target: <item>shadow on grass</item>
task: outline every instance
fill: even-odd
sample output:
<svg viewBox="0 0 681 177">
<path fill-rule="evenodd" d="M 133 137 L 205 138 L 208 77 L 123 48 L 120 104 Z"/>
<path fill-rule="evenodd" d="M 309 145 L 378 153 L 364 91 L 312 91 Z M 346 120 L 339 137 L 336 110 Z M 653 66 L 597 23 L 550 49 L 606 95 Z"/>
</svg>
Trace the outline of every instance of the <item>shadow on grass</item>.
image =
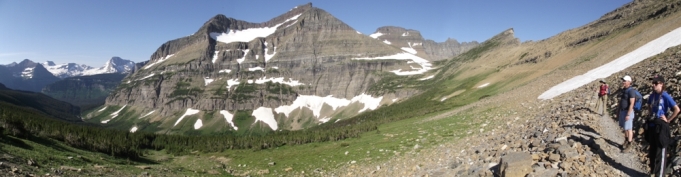
<svg viewBox="0 0 681 177">
<path fill-rule="evenodd" d="M 0 143 L 17 147 L 28 150 L 34 150 L 34 148 L 26 143 L 20 139 L 14 137 L 6 136 L 2 136 L 4 137 L 0 138 Z"/>
</svg>

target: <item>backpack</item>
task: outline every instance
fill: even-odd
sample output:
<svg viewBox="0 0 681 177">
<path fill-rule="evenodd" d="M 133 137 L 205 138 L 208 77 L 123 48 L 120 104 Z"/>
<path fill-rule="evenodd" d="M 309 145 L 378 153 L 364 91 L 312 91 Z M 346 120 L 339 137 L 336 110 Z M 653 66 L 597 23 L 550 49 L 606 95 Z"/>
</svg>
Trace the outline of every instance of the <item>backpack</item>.
<svg viewBox="0 0 681 177">
<path fill-rule="evenodd" d="M 636 111 L 640 111 L 642 106 L 642 96 L 640 92 L 635 89 L 634 89 L 631 87 L 628 89 L 632 89 L 634 91 L 635 95 L 635 101 L 633 109 Z"/>
<path fill-rule="evenodd" d="M 610 95 L 610 92 L 609 85 L 606 84 L 607 95 Z"/>
</svg>

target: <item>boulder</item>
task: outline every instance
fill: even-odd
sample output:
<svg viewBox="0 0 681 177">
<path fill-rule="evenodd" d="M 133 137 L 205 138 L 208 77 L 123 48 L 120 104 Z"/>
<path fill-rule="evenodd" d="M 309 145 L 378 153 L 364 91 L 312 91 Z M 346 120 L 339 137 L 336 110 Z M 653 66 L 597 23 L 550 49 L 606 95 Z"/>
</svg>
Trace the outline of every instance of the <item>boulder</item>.
<svg viewBox="0 0 681 177">
<path fill-rule="evenodd" d="M 501 157 L 501 172 L 502 176 L 507 177 L 523 177 L 532 172 L 532 166 L 533 162 L 530 154 L 526 152 L 511 152 Z"/>
</svg>

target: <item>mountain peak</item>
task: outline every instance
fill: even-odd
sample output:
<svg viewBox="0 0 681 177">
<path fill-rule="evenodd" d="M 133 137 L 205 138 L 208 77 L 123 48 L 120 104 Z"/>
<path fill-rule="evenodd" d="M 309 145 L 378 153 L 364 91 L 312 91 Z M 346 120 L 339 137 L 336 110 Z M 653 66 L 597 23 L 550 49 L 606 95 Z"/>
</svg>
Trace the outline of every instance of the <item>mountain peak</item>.
<svg viewBox="0 0 681 177">
<path fill-rule="evenodd" d="M 22 60 L 19 64 L 19 65 L 24 66 L 34 67 L 36 63 L 28 59 L 26 59 Z"/>
<path fill-rule="evenodd" d="M 47 62 L 43 63 L 43 65 L 51 66 L 55 66 L 56 64 L 52 61 L 45 61 Z"/>
<path fill-rule="evenodd" d="M 514 36 L 514 29 L 512 28 L 510 28 L 496 35 L 488 40 L 489 41 L 494 41 L 499 42 L 503 44 L 520 44 L 520 43 L 519 39 Z"/>
</svg>

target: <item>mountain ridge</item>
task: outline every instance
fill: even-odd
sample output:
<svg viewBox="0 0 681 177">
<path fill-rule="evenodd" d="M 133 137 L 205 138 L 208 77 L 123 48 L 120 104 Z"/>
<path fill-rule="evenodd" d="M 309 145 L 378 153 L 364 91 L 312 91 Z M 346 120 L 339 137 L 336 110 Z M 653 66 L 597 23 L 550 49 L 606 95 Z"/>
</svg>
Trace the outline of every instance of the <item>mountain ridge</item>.
<svg viewBox="0 0 681 177">
<path fill-rule="evenodd" d="M 208 20 L 193 35 L 167 41 L 156 50 L 147 64 L 129 75 L 105 102 L 107 107 L 125 107 L 123 111 L 142 113 L 155 111 L 148 119 L 164 121 L 168 125 L 160 125 L 164 129 L 182 129 L 173 127 L 188 119 L 173 116 L 196 111 L 211 112 L 225 111 L 231 113 L 248 112 L 254 122 L 263 126 L 249 126 L 294 129 L 308 128 L 333 119 L 344 119 L 370 108 L 375 109 L 376 102 L 385 105 L 418 93 L 418 88 L 392 88 L 388 91 L 382 91 L 378 85 L 382 78 L 394 76 L 405 77 L 424 74 L 432 69 L 432 64 L 427 60 L 359 33 L 353 28 L 322 9 L 304 4 L 262 23 L 253 23 L 217 15 Z M 108 125 L 130 125 L 122 119 L 106 121 Z M 222 116 L 221 115 L 191 117 L 189 121 L 211 119 Z M 223 124 L 210 124 L 223 127 L 218 129 L 236 129 L 228 120 Z M 283 108 L 310 101 L 319 106 L 300 106 L 293 108 Z M 326 99 L 336 99 L 344 103 L 340 109 Z M 318 111 L 326 106 L 332 106 L 333 110 Z M 142 123 L 135 119 L 127 121 Z M 145 128 L 135 127 L 141 131 Z"/>
</svg>

